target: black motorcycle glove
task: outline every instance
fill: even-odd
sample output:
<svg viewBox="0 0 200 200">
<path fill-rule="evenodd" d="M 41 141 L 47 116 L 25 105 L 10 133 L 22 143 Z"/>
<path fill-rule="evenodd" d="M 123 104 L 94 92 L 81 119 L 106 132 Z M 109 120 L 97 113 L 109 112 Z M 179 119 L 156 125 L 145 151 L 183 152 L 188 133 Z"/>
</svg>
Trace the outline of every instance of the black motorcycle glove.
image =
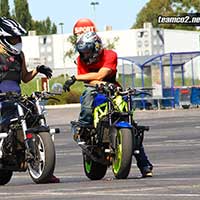
<svg viewBox="0 0 200 200">
<path fill-rule="evenodd" d="M 52 70 L 48 67 L 44 65 L 38 65 L 36 69 L 37 71 L 38 72 L 43 74 L 46 75 L 47 78 L 51 78 L 52 76 Z"/>
<path fill-rule="evenodd" d="M 69 77 L 71 78 L 69 79 L 65 82 L 63 86 L 63 89 L 66 93 L 66 91 L 70 91 L 70 86 L 74 84 L 76 80 L 76 77 L 75 76 L 71 76 L 73 77 Z"/>
</svg>

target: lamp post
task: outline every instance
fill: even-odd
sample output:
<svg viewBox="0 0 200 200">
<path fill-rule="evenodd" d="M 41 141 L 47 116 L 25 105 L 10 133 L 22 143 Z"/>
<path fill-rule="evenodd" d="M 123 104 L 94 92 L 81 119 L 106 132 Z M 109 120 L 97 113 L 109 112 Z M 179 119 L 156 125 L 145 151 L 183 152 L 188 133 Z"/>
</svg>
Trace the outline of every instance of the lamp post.
<svg viewBox="0 0 200 200">
<path fill-rule="evenodd" d="M 94 21 L 96 21 L 96 6 L 99 5 L 99 2 L 95 1 L 97 2 L 92 1 L 90 4 L 92 7 L 93 5 L 94 17 Z"/>
<path fill-rule="evenodd" d="M 63 34 L 63 27 L 64 23 L 62 22 L 59 23 L 59 24 L 61 28 L 61 34 Z"/>
</svg>

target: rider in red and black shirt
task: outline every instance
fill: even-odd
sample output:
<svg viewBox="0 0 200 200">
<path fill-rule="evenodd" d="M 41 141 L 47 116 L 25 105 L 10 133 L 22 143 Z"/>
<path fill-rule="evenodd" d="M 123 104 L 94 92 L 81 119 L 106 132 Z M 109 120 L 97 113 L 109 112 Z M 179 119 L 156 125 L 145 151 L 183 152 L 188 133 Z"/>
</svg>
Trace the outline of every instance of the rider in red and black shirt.
<svg viewBox="0 0 200 200">
<path fill-rule="evenodd" d="M 68 80 L 64 83 L 63 89 L 69 91 L 71 85 L 74 84 L 76 80 L 91 84 L 107 83 L 111 83 L 116 84 L 118 87 L 119 85 L 116 80 L 117 66 L 117 55 L 115 51 L 109 50 L 104 49 L 100 37 L 94 32 L 87 32 L 81 36 L 78 40 L 76 44 L 76 49 L 79 53 L 77 60 L 77 64 L 78 72 L 76 76 L 73 76 Z M 79 128 L 87 126 L 92 124 L 93 120 L 92 114 L 93 110 L 94 94 L 94 87 L 87 87 L 85 91 L 84 91 L 82 95 L 81 106 L 81 111 L 79 117 Z M 139 154 L 135 155 L 137 162 L 137 164 L 143 176 L 144 177 L 148 177 L 152 176 L 152 171 L 153 167 L 146 155 L 142 146 Z"/>
<path fill-rule="evenodd" d="M 117 68 L 116 70 L 117 64 L 117 55 L 115 51 L 103 49 L 100 54 L 97 61 L 94 63 L 86 64 L 81 58 L 81 56 L 78 57 L 77 61 L 78 71 L 78 75 L 86 74 L 95 72 L 97 74 L 93 74 L 93 76 L 89 75 L 92 81 L 94 79 L 101 81 L 101 80 L 104 81 L 112 83 L 115 83 L 116 81 L 116 76 Z M 79 77 L 80 79 L 80 76 L 76 77 L 78 78 Z M 85 80 L 88 81 L 88 80 L 89 79 Z M 87 77 L 88 79 L 88 76 Z"/>
</svg>

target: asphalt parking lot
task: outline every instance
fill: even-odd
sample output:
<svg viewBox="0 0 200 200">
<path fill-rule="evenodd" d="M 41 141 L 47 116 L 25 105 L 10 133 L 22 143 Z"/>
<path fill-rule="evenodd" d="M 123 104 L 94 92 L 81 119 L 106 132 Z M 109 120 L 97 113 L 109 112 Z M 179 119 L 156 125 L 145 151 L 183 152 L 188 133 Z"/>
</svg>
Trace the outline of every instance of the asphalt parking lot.
<svg viewBox="0 0 200 200">
<path fill-rule="evenodd" d="M 102 180 L 96 181 L 89 180 L 85 175 L 83 170 L 81 150 L 72 139 L 69 122 L 78 117 L 79 107 L 71 108 L 48 109 L 48 122 L 51 127 L 60 127 L 61 133 L 55 136 L 55 140 L 57 159 L 55 174 L 61 179 L 61 183 L 55 184 L 34 184 L 27 173 L 15 173 L 9 184 L 0 187 L 0 199 L 30 200 L 35 199 L 39 200 L 54 199 L 74 199 L 78 200 L 87 199 L 97 199 L 116 200 L 127 199 L 142 200 L 146 199 L 159 200 L 165 200 L 172 199 L 179 200 L 194 199 L 196 200 L 200 198 L 200 161 L 199 157 L 200 149 L 200 109 L 178 110 L 171 110 L 135 111 L 135 118 L 141 125 L 150 125 L 150 131 L 146 133 L 144 143 L 145 149 L 150 159 L 154 165 L 154 176 L 151 178 L 142 179 L 133 158 L 132 167 L 128 179 L 124 180 L 118 180 L 114 178 L 111 169 L 108 169 L 106 176 Z"/>
</svg>

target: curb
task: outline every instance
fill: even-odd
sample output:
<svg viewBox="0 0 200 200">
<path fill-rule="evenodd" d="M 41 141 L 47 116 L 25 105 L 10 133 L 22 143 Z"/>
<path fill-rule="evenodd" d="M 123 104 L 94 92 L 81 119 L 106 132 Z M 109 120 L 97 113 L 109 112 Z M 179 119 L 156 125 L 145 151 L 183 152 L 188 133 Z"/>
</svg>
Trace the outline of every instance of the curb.
<svg viewBox="0 0 200 200">
<path fill-rule="evenodd" d="M 77 104 L 70 104 L 56 105 L 46 105 L 45 108 L 48 109 L 55 109 L 70 108 L 79 108 L 80 107 L 80 103 L 75 103 Z"/>
</svg>

